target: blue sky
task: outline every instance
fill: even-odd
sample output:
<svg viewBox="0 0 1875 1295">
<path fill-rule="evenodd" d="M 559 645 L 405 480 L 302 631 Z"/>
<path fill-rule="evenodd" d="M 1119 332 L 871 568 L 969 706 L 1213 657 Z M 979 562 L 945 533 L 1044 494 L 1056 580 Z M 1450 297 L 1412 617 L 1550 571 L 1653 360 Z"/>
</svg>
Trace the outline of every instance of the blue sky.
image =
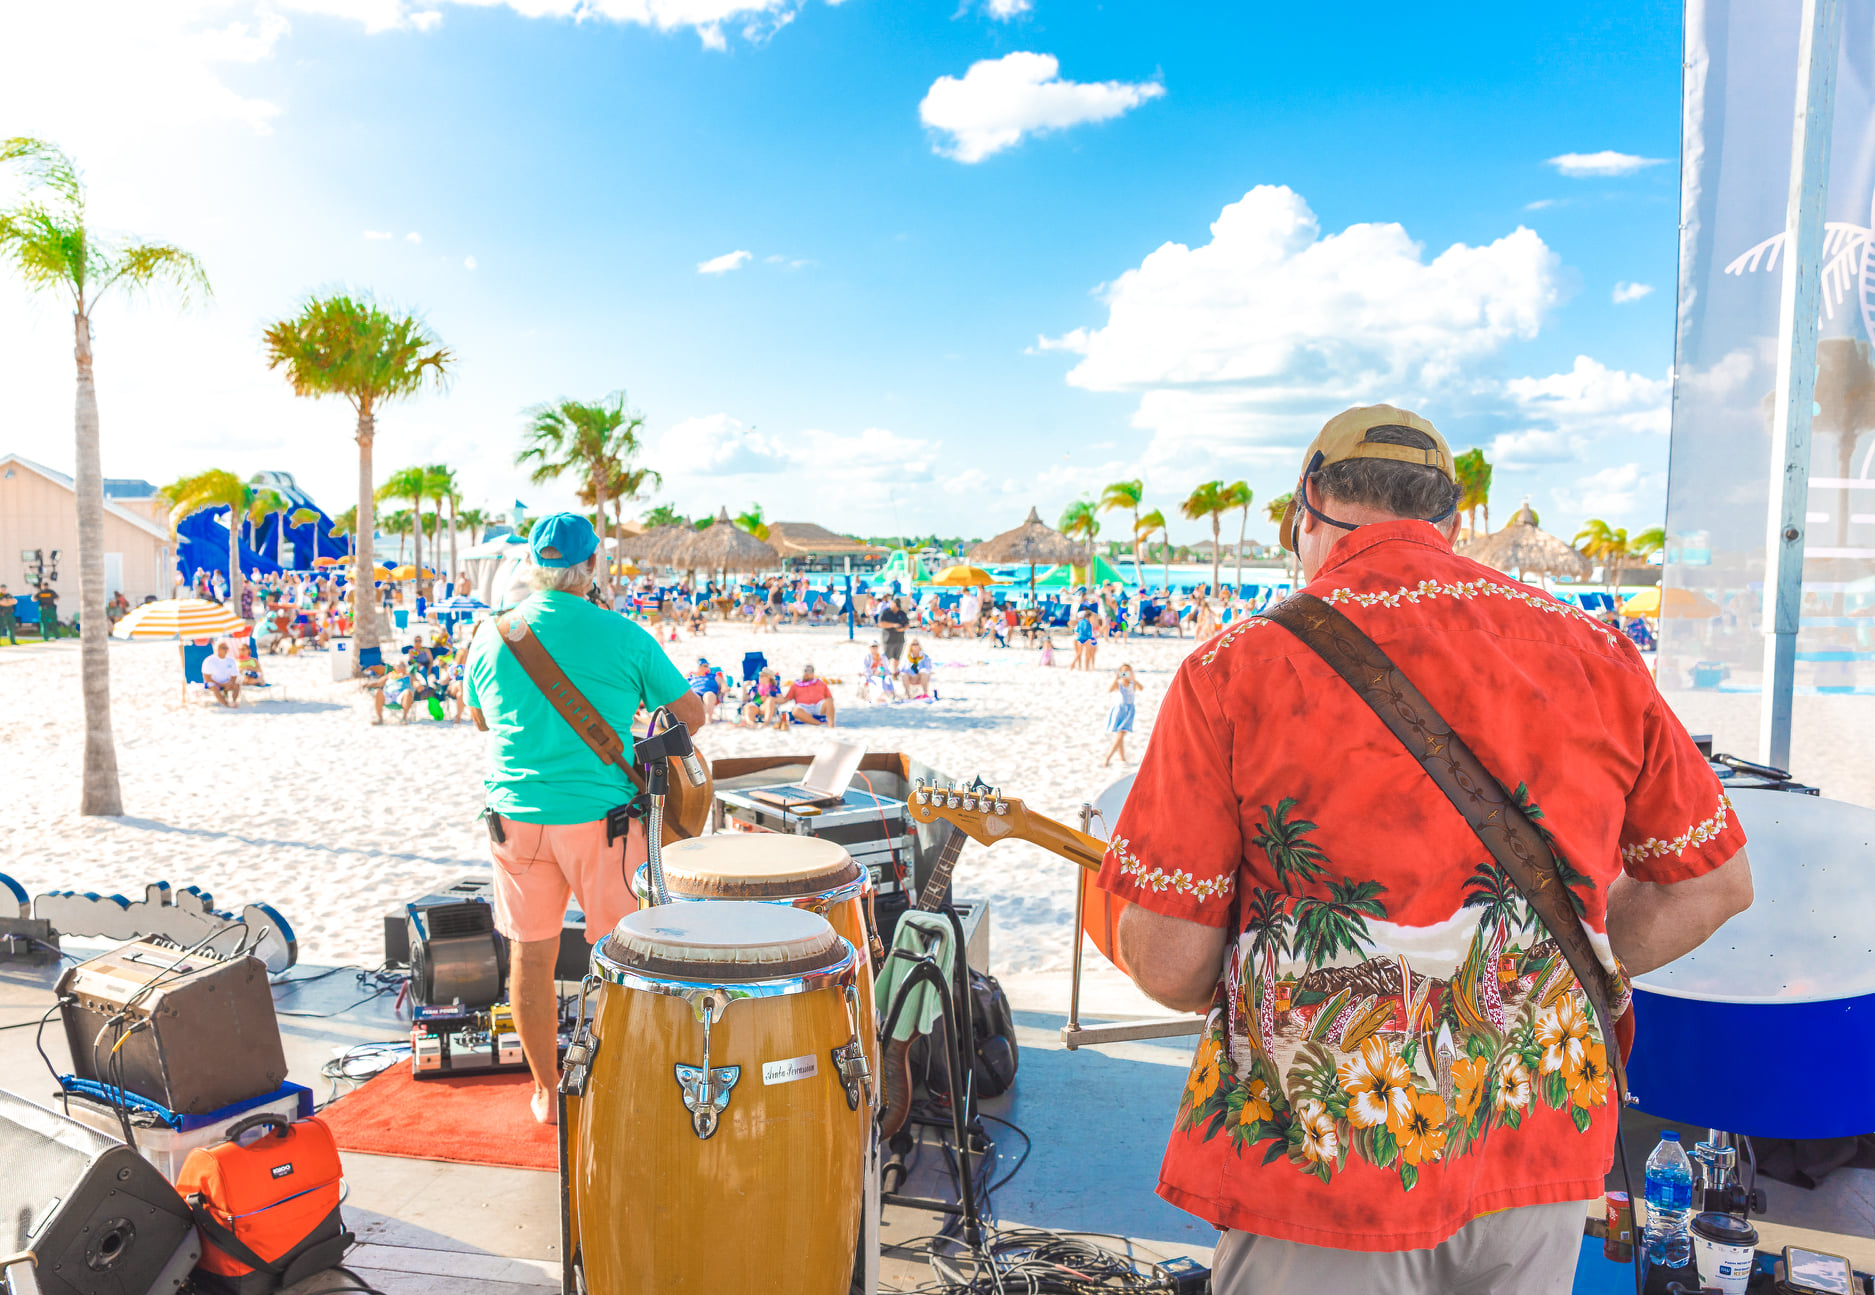
<svg viewBox="0 0 1875 1295">
<path fill-rule="evenodd" d="M 379 471 L 439 457 L 460 466 L 472 502 L 557 507 L 573 486 L 532 486 L 511 465 L 525 405 L 623 388 L 648 420 L 648 461 L 668 478 L 660 497 L 693 512 L 760 501 L 770 515 L 871 532 L 990 533 L 1121 476 L 1146 475 L 1150 502 L 1167 509 L 1202 479 L 1246 477 L 1262 499 L 1286 491 L 1313 428 L 1347 403 L 1407 402 L 1498 462 L 1493 522 L 1528 495 L 1555 530 L 1594 514 L 1636 527 L 1662 520 L 1675 272 L 1680 28 L 1677 5 L 1626 2 L 1498 12 L 1483 30 L 1475 6 L 1071 4 L 1020 0 L 510 0 L 183 0 L 158 6 L 114 0 L 43 8 L 0 60 L 0 133 L 52 137 L 85 166 L 98 223 L 180 243 L 202 256 L 217 290 L 213 305 L 179 316 L 166 301 L 105 304 L 98 342 L 107 474 L 163 479 L 206 466 L 288 470 L 334 511 L 353 488 L 346 409 L 296 400 L 259 360 L 258 331 L 310 290 L 344 284 L 420 310 L 460 359 L 449 393 L 391 410 L 380 422 Z M 56 306 L 0 285 L 0 446 L 69 467 L 69 326 Z M 64 69 L 29 50 L 81 27 L 98 43 L 87 97 L 67 94 Z"/>
</svg>

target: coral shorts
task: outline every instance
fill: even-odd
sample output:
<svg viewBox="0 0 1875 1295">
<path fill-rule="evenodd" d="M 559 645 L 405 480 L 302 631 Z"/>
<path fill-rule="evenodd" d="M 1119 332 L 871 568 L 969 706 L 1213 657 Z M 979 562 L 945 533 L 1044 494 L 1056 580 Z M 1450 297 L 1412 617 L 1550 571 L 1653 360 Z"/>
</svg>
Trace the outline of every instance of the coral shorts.
<svg viewBox="0 0 1875 1295">
<path fill-rule="evenodd" d="M 648 858 L 642 821 L 632 823 L 628 838 L 607 845 L 605 820 L 563 825 L 531 824 L 503 818 L 504 843 L 490 845 L 494 864 L 494 907 L 497 930 L 512 941 L 531 942 L 557 938 L 562 930 L 569 893 L 585 915 L 587 939 L 594 944 L 609 933 L 620 919 L 638 907 L 630 886 L 631 875 Z"/>
</svg>

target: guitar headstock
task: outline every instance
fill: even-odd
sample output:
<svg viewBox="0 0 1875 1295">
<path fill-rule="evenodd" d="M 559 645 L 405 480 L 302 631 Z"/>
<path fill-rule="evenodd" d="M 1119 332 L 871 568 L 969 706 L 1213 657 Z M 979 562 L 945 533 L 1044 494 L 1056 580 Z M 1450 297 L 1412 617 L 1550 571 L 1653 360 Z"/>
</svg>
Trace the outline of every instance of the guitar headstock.
<svg viewBox="0 0 1875 1295">
<path fill-rule="evenodd" d="M 908 810 L 915 821 L 926 824 L 945 820 L 979 843 L 989 845 L 1019 834 L 1018 826 L 1029 814 L 1020 800 L 1004 796 L 999 788 L 990 787 L 979 779 L 966 786 L 954 784 L 947 787 L 927 784 L 919 779 L 908 799 Z"/>
</svg>

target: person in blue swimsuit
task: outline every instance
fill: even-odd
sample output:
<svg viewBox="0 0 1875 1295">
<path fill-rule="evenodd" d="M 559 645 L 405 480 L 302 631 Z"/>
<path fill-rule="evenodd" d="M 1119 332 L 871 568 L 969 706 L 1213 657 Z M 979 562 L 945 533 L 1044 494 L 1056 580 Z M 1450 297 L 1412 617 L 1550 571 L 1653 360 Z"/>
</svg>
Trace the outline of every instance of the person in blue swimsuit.
<svg viewBox="0 0 1875 1295">
<path fill-rule="evenodd" d="M 1105 768 L 1116 755 L 1125 765 L 1124 739 L 1133 730 L 1135 719 L 1135 701 L 1138 685 L 1136 677 L 1130 664 L 1123 664 L 1116 673 L 1108 691 L 1118 693 L 1118 697 L 1110 709 L 1106 730 L 1114 736 L 1103 763 Z"/>
</svg>

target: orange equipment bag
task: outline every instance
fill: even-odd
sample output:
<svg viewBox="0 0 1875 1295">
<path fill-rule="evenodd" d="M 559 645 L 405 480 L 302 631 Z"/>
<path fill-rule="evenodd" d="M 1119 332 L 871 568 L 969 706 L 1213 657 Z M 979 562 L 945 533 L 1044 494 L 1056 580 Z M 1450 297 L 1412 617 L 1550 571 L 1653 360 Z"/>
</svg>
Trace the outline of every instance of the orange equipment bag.
<svg viewBox="0 0 1875 1295">
<path fill-rule="evenodd" d="M 194 1276 L 198 1285 L 218 1295 L 267 1295 L 339 1263 L 355 1238 L 344 1229 L 340 1213 L 342 1174 L 336 1144 L 326 1124 L 316 1116 L 295 1122 L 264 1112 L 232 1125 L 226 1141 L 191 1152 L 175 1183 L 188 1203 L 202 1237 L 202 1258 Z M 240 1136 L 257 1129 L 265 1130 L 257 1140 L 241 1146 Z"/>
</svg>

